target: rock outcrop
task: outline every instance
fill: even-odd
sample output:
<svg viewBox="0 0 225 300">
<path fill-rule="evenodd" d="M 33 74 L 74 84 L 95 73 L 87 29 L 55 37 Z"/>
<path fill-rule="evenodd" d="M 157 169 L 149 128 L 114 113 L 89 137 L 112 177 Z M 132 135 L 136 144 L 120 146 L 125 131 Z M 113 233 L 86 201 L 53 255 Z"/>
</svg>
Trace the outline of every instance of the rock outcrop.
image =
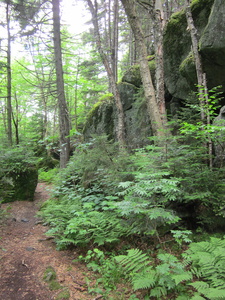
<svg viewBox="0 0 225 300">
<path fill-rule="evenodd" d="M 196 85 L 197 79 L 194 59 L 192 51 L 190 32 L 187 25 L 185 9 L 173 14 L 165 29 L 164 36 L 164 57 L 165 79 L 167 101 L 170 101 L 170 114 L 174 116 L 179 108 L 180 102 L 185 102 L 193 92 L 197 91 Z M 225 11 L 225 0 L 193 0 L 191 6 L 192 13 L 195 25 L 197 29 L 199 37 L 199 47 L 203 62 L 204 71 L 206 72 L 208 88 L 222 86 L 221 90 L 225 93 L 225 25 L 224 21 Z M 128 146 L 133 148 L 140 147 L 148 142 L 148 137 L 152 135 L 149 117 L 146 110 L 146 106 L 143 94 L 141 95 L 141 88 L 142 84 L 140 74 L 139 66 L 135 65 L 123 75 L 122 81 L 119 85 L 119 89 L 123 104 L 125 116 L 126 134 Z M 90 113 L 84 131 L 85 140 L 93 134 L 106 134 L 113 139 L 115 138 L 116 113 L 112 98 L 97 103 Z M 150 69 L 154 79 L 154 61 L 150 61 Z"/>
<path fill-rule="evenodd" d="M 149 116 L 148 117 L 146 104 L 144 99 L 140 74 L 139 66 L 135 65 L 128 70 L 124 75 L 121 82 L 118 85 L 120 95 L 123 106 L 125 118 L 126 134 L 126 139 L 128 147 L 136 148 L 141 147 L 147 143 L 149 138 L 152 134 Z M 109 95 L 105 97 L 94 105 L 88 116 L 83 132 L 85 140 L 87 140 L 94 134 L 101 134 L 108 135 L 109 139 L 115 139 L 116 135 L 116 125 L 117 121 L 116 114 L 116 108 L 114 104 L 113 97 Z M 148 63 L 153 77 L 155 68 L 154 61 Z"/>
<path fill-rule="evenodd" d="M 192 2 L 191 8 L 194 21 L 199 37 L 199 47 L 202 58 L 204 71 L 206 72 L 208 88 L 210 89 L 217 86 L 222 85 L 224 92 L 225 90 L 225 62 L 224 58 L 225 54 L 225 27 L 224 23 L 225 7 L 225 2 L 222 0 L 196 0 Z M 180 11 L 180 12 L 173 14 L 165 30 L 164 37 L 164 55 L 165 77 L 165 84 L 170 94 L 174 97 L 179 99 L 186 100 L 188 96 L 191 92 L 196 90 L 197 79 L 189 29 L 187 25 L 185 10 Z"/>
</svg>

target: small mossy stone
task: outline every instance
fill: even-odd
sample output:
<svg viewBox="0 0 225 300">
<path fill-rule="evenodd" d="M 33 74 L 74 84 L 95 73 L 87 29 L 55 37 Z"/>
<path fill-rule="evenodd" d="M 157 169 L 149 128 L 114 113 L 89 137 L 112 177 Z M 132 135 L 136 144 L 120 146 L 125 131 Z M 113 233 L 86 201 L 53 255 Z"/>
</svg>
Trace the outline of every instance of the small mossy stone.
<svg viewBox="0 0 225 300">
<path fill-rule="evenodd" d="M 49 282 L 49 289 L 53 291 L 53 290 L 57 290 L 62 289 L 62 286 L 55 280 L 53 280 Z"/>
<path fill-rule="evenodd" d="M 60 300 L 69 299 L 70 298 L 70 294 L 68 290 L 64 290 L 62 291 L 57 295 L 56 300 Z"/>
<path fill-rule="evenodd" d="M 44 273 L 44 276 L 43 277 L 44 281 L 49 282 L 56 279 L 57 275 L 56 277 L 56 273 L 53 267 L 49 266 L 50 267 L 47 267 Z"/>
</svg>

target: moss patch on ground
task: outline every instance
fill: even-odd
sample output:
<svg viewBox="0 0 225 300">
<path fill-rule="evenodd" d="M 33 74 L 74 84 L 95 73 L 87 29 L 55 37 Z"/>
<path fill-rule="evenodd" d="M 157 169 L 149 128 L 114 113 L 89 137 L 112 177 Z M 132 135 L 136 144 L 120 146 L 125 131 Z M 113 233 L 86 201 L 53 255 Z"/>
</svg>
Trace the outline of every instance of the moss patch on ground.
<svg viewBox="0 0 225 300">
<path fill-rule="evenodd" d="M 56 279 L 57 279 L 57 275 L 53 267 L 49 266 L 50 267 L 47 267 L 45 271 L 43 276 L 43 280 L 47 283 L 48 283 L 49 289 L 52 290 L 58 290 L 63 288 L 64 287 L 60 285 Z"/>
</svg>

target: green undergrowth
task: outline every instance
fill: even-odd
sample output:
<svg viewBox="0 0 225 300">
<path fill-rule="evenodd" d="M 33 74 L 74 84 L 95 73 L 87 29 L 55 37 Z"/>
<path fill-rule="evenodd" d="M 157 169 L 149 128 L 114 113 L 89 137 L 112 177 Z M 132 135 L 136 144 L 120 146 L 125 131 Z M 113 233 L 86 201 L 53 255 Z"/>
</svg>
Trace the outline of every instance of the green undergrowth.
<svg viewBox="0 0 225 300">
<path fill-rule="evenodd" d="M 50 169 L 46 171 L 46 170 L 42 168 L 38 170 L 38 176 L 39 182 L 43 182 L 52 183 L 54 182 L 59 172 L 59 169 L 58 168 Z"/>
<path fill-rule="evenodd" d="M 207 150 L 208 141 L 221 145 L 225 142 L 221 126 L 206 124 L 200 118 L 200 107 L 193 99 L 179 116 L 175 126 L 176 136 L 167 137 L 166 140 L 149 139 L 149 145 L 131 152 L 118 150 L 118 145 L 112 142 L 105 136 L 96 136 L 88 143 L 78 146 L 67 167 L 56 176 L 52 198 L 44 204 L 39 214 L 50 228 L 47 234 L 55 237 L 58 250 L 75 246 L 83 254 L 80 258 L 96 275 L 96 281 L 87 278 L 87 283 L 90 293 L 101 294 L 104 299 L 174 299 L 179 300 L 224 299 L 224 255 L 225 197 L 224 193 L 225 183 L 223 160 L 218 166 L 217 158 Z M 213 121 L 217 103 L 216 98 L 212 92 L 208 105 L 202 108 Z"/>
<path fill-rule="evenodd" d="M 208 241 L 194 242 L 189 241 L 188 249 L 173 253 L 168 252 L 169 248 L 165 249 L 160 249 L 152 253 L 138 249 L 129 249 L 125 254 L 121 255 L 105 252 L 97 248 L 88 251 L 86 255 L 78 258 L 81 262 L 85 262 L 87 266 L 96 276 L 95 284 L 92 283 L 91 279 L 86 279 L 88 287 L 89 293 L 97 294 L 101 294 L 104 299 L 112 299 L 112 294 L 117 299 L 171 299 L 182 300 L 208 299 L 212 300 L 217 299 L 225 299 L 225 274 L 224 270 L 225 262 L 225 242 L 224 238 L 209 237 Z M 183 240 L 182 245 L 187 247 L 188 244 Z"/>
</svg>

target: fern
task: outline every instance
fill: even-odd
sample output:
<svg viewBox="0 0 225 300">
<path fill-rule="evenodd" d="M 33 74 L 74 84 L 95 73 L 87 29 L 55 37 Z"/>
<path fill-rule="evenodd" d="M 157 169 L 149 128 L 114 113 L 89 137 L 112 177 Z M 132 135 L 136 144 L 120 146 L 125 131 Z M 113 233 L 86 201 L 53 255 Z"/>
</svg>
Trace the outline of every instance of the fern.
<svg viewBox="0 0 225 300">
<path fill-rule="evenodd" d="M 199 293 L 194 293 L 196 294 L 189 299 L 192 300 L 204 300 L 206 299 L 202 297 Z"/>
<path fill-rule="evenodd" d="M 125 274 L 131 282 L 135 291 L 141 289 L 150 289 L 150 296 L 155 297 L 158 299 L 163 296 L 167 295 L 168 291 L 179 289 L 179 284 L 184 281 L 193 279 L 191 272 L 186 272 L 185 267 L 176 257 L 168 253 L 160 254 L 156 257 L 162 262 L 155 267 L 152 266 L 152 260 L 145 254 L 141 250 L 137 249 L 132 249 L 127 251 L 127 255 L 121 255 L 115 257 L 116 261 L 123 267 Z"/>
<path fill-rule="evenodd" d="M 127 251 L 127 255 L 123 255 L 117 256 L 114 259 L 122 265 L 126 273 L 128 273 L 128 274 L 137 272 L 141 270 L 143 271 L 145 268 L 150 262 L 149 258 L 146 254 L 142 253 L 142 251 L 138 249 L 131 249 Z"/>
<path fill-rule="evenodd" d="M 203 296 L 211 300 L 221 299 L 225 299 L 225 240 L 211 237 L 210 241 L 207 241 L 195 243 L 191 243 L 189 248 L 183 255 L 188 263 L 190 264 L 192 273 L 198 278 L 202 279 L 189 284 L 199 292 L 199 297 Z"/>
<path fill-rule="evenodd" d="M 144 270 L 144 271 L 140 273 L 135 275 L 132 279 L 133 288 L 135 291 L 141 289 L 148 289 L 154 287 L 156 283 L 158 278 L 157 276 L 157 272 L 150 267 L 149 267 Z"/>
<path fill-rule="evenodd" d="M 157 299 L 161 299 L 162 296 L 166 296 L 167 295 L 167 291 L 166 287 L 158 286 L 154 288 L 153 288 L 150 293 L 151 298 L 152 297 L 156 297 Z"/>
</svg>

